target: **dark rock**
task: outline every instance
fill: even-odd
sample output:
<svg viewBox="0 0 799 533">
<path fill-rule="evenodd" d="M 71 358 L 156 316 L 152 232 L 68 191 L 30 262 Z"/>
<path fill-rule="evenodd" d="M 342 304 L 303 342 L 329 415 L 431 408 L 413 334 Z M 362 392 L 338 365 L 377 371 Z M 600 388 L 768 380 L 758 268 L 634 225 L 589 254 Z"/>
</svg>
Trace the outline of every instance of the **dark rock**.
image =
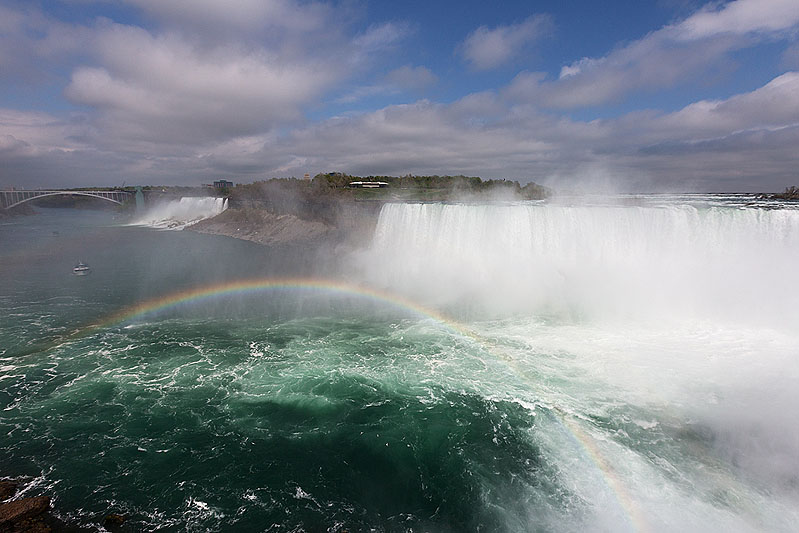
<svg viewBox="0 0 799 533">
<path fill-rule="evenodd" d="M 103 527 L 108 528 L 113 528 L 121 526 L 126 520 L 126 516 L 114 513 L 111 513 L 106 516 L 103 523 Z"/>
<path fill-rule="evenodd" d="M 0 528 L 0 531 L 7 532 L 5 531 L 16 533 L 53 533 L 53 529 L 41 516 L 20 521 L 8 529 L 4 529 Z"/>
<path fill-rule="evenodd" d="M 17 483 L 10 481 L 0 481 L 0 501 L 4 501 L 14 496 L 16 493 L 18 487 Z"/>
<path fill-rule="evenodd" d="M 50 498 L 46 496 L 41 496 L 37 497 L 25 498 L 19 500 L 0 504 L 0 531 L 34 531 L 39 532 L 50 531 L 49 527 L 38 520 L 39 517 L 49 511 Z"/>
</svg>

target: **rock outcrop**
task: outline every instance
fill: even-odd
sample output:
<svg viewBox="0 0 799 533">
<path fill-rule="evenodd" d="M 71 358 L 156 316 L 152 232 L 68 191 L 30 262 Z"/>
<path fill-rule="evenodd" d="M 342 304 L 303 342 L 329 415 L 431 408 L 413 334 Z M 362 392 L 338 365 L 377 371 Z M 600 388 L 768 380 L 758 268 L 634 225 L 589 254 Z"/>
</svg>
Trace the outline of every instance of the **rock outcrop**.
<svg viewBox="0 0 799 533">
<path fill-rule="evenodd" d="M 190 230 L 206 234 L 223 235 L 267 245 L 298 244 L 308 244 L 323 241 L 337 230 L 332 226 L 320 221 L 311 221 L 302 219 L 290 214 L 277 215 L 265 210 L 259 209 L 245 208 L 243 209 L 229 209 L 212 218 L 203 220 L 189 227 Z"/>
<path fill-rule="evenodd" d="M 0 504 L 0 532 L 7 533 L 48 533 L 53 530 L 47 522 L 49 518 L 50 498 L 46 496 L 37 496 L 8 502 Z"/>
</svg>

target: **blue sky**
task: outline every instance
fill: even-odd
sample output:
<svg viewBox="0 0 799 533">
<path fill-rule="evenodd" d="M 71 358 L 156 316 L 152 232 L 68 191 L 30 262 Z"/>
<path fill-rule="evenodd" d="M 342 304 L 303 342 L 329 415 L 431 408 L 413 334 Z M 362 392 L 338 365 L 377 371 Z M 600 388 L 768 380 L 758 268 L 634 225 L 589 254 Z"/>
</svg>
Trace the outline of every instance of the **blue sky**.
<svg viewBox="0 0 799 533">
<path fill-rule="evenodd" d="M 795 0 L 743 0 L 703 2 L 691 0 L 502 2 L 497 5 L 479 1 L 313 2 L 287 0 L 66 0 L 32 1 L 0 0 L 0 186 L 26 187 L 131 184 L 199 184 L 218 177 L 240 182 L 334 171 L 363 175 L 462 174 L 540 182 L 560 190 L 679 191 L 776 191 L 799 182 L 799 3 Z"/>
</svg>

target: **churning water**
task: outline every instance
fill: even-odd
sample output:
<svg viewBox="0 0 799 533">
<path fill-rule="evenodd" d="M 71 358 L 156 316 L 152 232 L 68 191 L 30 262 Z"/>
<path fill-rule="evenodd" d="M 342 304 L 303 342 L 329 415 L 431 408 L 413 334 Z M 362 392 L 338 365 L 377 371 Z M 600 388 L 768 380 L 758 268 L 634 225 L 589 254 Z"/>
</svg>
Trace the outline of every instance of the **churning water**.
<svg viewBox="0 0 799 533">
<path fill-rule="evenodd" d="M 59 513 L 88 526 L 112 510 L 129 514 L 128 530 L 205 531 L 792 531 L 799 520 L 799 316 L 794 278 L 799 261 L 799 211 L 781 205 L 745 206 L 736 197 L 643 202 L 637 206 L 398 204 L 383 207 L 372 244 L 333 267 L 306 250 L 270 249 L 217 237 L 109 225 L 101 216 L 51 211 L 1 228 L 3 277 L 0 324 L 0 475 L 35 479 L 32 490 L 52 494 Z M 79 279 L 69 273 L 76 253 L 95 270 Z"/>
</svg>

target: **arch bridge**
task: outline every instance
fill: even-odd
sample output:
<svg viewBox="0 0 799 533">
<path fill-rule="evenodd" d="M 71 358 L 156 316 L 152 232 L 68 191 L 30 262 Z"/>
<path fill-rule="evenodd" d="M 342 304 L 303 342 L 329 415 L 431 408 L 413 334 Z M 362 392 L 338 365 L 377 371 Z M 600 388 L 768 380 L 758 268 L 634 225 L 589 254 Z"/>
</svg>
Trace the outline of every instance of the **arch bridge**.
<svg viewBox="0 0 799 533">
<path fill-rule="evenodd" d="M 75 190 L 2 190 L 0 193 L 0 208 L 6 209 L 10 209 L 26 202 L 39 198 L 48 196 L 65 195 L 73 195 L 93 197 L 102 199 L 120 205 L 129 200 L 135 198 L 135 193 L 126 191 Z"/>
</svg>

